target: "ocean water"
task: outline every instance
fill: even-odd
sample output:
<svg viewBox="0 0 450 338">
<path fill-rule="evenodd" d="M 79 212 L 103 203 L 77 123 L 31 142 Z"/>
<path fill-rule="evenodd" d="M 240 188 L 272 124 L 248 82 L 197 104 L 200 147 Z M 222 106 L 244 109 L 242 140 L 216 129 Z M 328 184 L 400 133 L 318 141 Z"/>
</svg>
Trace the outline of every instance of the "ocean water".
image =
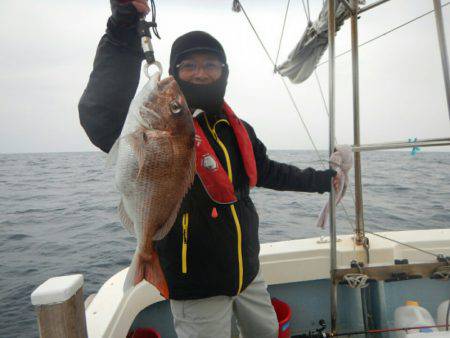
<svg viewBox="0 0 450 338">
<path fill-rule="evenodd" d="M 77 273 L 81 273 L 85 276 L 84 296 L 95 293 L 109 277 L 128 265 L 136 245 L 135 241 L 120 224 L 116 211 L 119 197 L 114 187 L 112 169 L 105 168 L 105 156 L 98 152 L 84 153 L 0 154 L 0 337 L 38 337 L 35 313 L 30 301 L 30 294 L 36 287 L 50 277 Z M 364 152 L 362 170 L 366 228 L 371 231 L 443 228 L 450 228 L 450 153 L 423 151 L 412 157 L 408 152 Z M 327 235 L 328 231 L 315 228 L 317 216 L 327 199 L 327 195 L 254 189 L 252 195 L 260 216 L 260 234 L 262 242 L 267 242 Z M 269 154 L 274 160 L 294 164 L 302 168 L 307 167 L 322 168 L 315 153 L 311 151 L 273 151 Z M 342 208 L 338 208 L 337 218 L 338 234 L 351 232 L 351 223 Z M 348 193 L 343 202 L 351 219 L 354 214 L 352 198 Z"/>
</svg>

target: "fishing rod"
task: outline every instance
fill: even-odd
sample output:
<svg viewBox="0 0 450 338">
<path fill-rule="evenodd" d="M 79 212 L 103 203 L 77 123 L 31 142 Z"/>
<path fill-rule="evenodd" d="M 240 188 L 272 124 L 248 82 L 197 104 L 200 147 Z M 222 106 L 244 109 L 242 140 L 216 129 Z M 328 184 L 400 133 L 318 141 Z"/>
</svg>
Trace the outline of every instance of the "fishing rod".
<svg viewBox="0 0 450 338">
<path fill-rule="evenodd" d="M 378 329 L 366 330 L 343 332 L 337 333 L 327 332 L 323 332 L 321 328 L 313 332 L 310 331 L 309 333 L 292 336 L 294 338 L 327 338 L 356 335 L 367 334 L 379 334 L 383 333 L 403 331 L 416 330 L 430 329 L 435 328 L 448 328 L 447 324 L 441 324 L 443 325 L 423 326 L 408 327 L 398 328 L 392 328 Z"/>
<path fill-rule="evenodd" d="M 358 331 L 342 333 L 337 333 L 333 335 L 329 335 L 328 337 L 347 336 L 347 335 L 366 334 L 364 333 L 373 334 L 378 334 L 390 332 L 404 331 L 415 330 L 419 330 L 437 328 L 444 328 L 447 326 L 444 324 L 441 325 L 425 326 L 398 328 L 374 329 L 365 331 Z"/>
</svg>

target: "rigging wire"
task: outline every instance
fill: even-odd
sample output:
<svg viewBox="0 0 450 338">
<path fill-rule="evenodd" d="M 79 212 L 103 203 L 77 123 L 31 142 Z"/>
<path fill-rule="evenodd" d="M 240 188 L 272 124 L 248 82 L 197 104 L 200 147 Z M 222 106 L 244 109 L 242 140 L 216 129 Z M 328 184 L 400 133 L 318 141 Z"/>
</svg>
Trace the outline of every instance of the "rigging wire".
<svg viewBox="0 0 450 338">
<path fill-rule="evenodd" d="M 324 165 L 326 161 L 322 158 L 318 149 L 314 142 L 309 130 L 304 121 L 299 109 L 289 88 L 285 79 L 286 78 L 281 77 L 282 82 L 287 92 L 296 111 L 307 134 L 311 142 L 320 162 Z"/>
<path fill-rule="evenodd" d="M 322 158 L 302 117 L 300 111 L 288 86 L 283 76 L 281 78 L 282 82 L 297 113 L 319 159 L 322 164 L 326 162 Z M 259 42 L 273 66 L 276 67 L 276 65 L 251 21 L 242 4 L 239 0 L 236 0 L 240 7 Z M 384 236 L 367 230 L 364 231 L 373 235 L 396 243 L 422 252 L 438 258 L 441 256 L 425 250 Z M 400 28 L 421 18 L 435 11 L 432 10 L 420 16 L 390 30 L 358 46 L 359 47 L 369 43 Z M 329 115 L 320 82 L 316 73 L 315 74 L 318 82 L 325 108 Z M 349 223 L 353 230 L 356 230 L 343 204 L 341 204 L 343 207 Z M 338 55 L 334 58 L 336 58 L 351 51 L 350 50 Z M 450 2 L 448 2 L 441 6 L 442 7 L 447 6 Z M 316 67 L 328 62 L 327 60 Z M 354 199 L 352 191 L 352 198 Z M 306 13 L 306 7 L 305 9 L 305 15 Z"/>
<path fill-rule="evenodd" d="M 305 123 L 301 114 L 299 108 L 296 103 L 291 91 L 288 86 L 285 79 L 282 77 L 280 77 L 282 82 L 293 105 L 307 134 L 314 149 L 318 157 L 321 162 L 326 162 L 322 158 L 308 128 Z M 240 7 L 257 38 L 260 44 L 265 52 L 273 67 L 276 67 L 276 65 L 255 28 L 250 19 L 245 9 L 242 5 L 241 1 L 237 0 L 239 3 Z"/>
<path fill-rule="evenodd" d="M 374 41 L 399 29 L 430 14 L 434 12 L 434 10 L 431 10 L 417 17 L 406 22 L 387 31 L 364 42 L 357 46 L 361 47 Z M 339 54 L 335 56 L 335 59 L 348 53 L 351 52 L 351 49 L 348 50 Z M 325 60 L 324 62 L 319 63 L 316 67 L 316 68 L 325 64 L 329 62 L 329 60 Z M 450 2 L 446 2 L 440 7 L 442 8 L 450 4 Z"/>
<path fill-rule="evenodd" d="M 314 73 L 318 86 L 321 96 L 325 111 L 327 115 L 328 117 L 329 115 L 329 113 L 326 101 L 321 84 L 316 70 L 314 70 Z"/>
<path fill-rule="evenodd" d="M 285 25 L 287 20 L 288 12 L 289 10 L 290 0 L 288 0 L 285 13 L 282 29 L 279 42 L 278 49 L 276 56 L 274 70 L 275 73 L 277 69 L 276 65 L 278 64 L 278 60 L 282 42 L 283 37 L 285 29 Z"/>
<path fill-rule="evenodd" d="M 302 2 L 303 7 L 308 24 L 309 23 L 311 22 L 310 17 L 309 4 L 309 0 L 307 0 L 307 7 L 305 4 L 304 0 L 301 0 Z"/>
<path fill-rule="evenodd" d="M 310 11 L 310 4 L 309 0 L 307 0 L 308 15 L 310 19 L 311 18 Z M 311 23 L 311 20 L 310 21 Z"/>
<path fill-rule="evenodd" d="M 239 3 L 240 8 L 244 14 L 248 22 L 256 36 L 266 54 L 271 63 L 275 66 L 275 64 L 273 60 L 265 46 L 256 30 L 251 21 L 244 8 L 239 0 L 236 1 Z"/>
<path fill-rule="evenodd" d="M 432 252 L 419 248 L 409 244 L 404 243 L 388 237 L 386 237 L 377 233 L 372 232 L 367 230 L 364 231 L 367 233 L 369 233 L 375 236 L 391 241 L 404 246 L 420 251 L 429 255 L 431 255 L 437 258 L 440 258 L 440 255 L 432 253 Z"/>
<path fill-rule="evenodd" d="M 315 144 L 307 126 L 302 117 L 300 111 L 292 94 L 284 78 L 280 77 L 290 99 L 310 140 L 311 143 L 322 166 L 322 167 L 326 168 L 325 163 L 328 163 L 322 157 L 318 149 Z M 276 67 L 276 65 L 270 55 L 268 51 L 250 19 L 241 2 L 237 0 L 241 9 L 245 16 L 248 22 L 256 36 L 259 42 L 273 66 Z M 350 216 L 345 207 L 344 204 L 341 204 L 344 211 L 346 215 L 347 220 L 351 228 L 355 231 L 355 227 L 351 220 Z M 320 85 L 320 82 L 318 82 L 321 90 L 321 93 L 325 108 L 328 115 L 328 110 L 326 104 L 323 92 Z M 286 10 L 285 20 L 283 26 L 283 31 L 287 16 L 287 12 Z M 352 198 L 354 202 L 353 191 L 350 186 Z M 305 9 L 305 14 L 308 16 L 306 12 L 306 6 Z M 289 6 L 289 1 L 288 3 L 287 9 Z M 280 46 L 281 44 L 281 38 L 280 40 Z"/>
</svg>

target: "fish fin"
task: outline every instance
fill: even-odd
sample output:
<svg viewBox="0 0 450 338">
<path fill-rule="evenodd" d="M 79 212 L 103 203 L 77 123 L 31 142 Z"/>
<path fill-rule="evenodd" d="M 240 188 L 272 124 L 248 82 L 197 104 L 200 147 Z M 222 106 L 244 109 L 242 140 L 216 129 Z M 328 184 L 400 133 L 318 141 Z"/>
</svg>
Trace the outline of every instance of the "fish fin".
<svg viewBox="0 0 450 338">
<path fill-rule="evenodd" d="M 116 140 L 108 153 L 107 158 L 106 165 L 108 168 L 111 167 L 116 164 L 118 156 L 118 153 L 120 141 L 120 137 L 116 139 Z"/>
<path fill-rule="evenodd" d="M 169 292 L 167 282 L 164 274 L 162 270 L 157 252 L 153 248 L 151 256 L 150 261 L 146 260 L 146 259 L 141 263 L 143 267 L 143 273 L 144 277 L 143 278 L 156 287 L 162 296 L 167 299 L 169 298 Z"/>
<path fill-rule="evenodd" d="M 138 262 L 139 250 L 137 247 L 136 250 L 131 262 L 124 282 L 123 291 L 126 292 L 132 288 L 133 288 L 135 284 L 134 283 Z"/>
<path fill-rule="evenodd" d="M 124 226 L 128 231 L 131 235 L 136 236 L 136 234 L 134 228 L 134 224 L 130 217 L 129 216 L 124 206 L 123 200 L 122 198 L 119 204 L 118 209 L 119 216 Z"/>
<path fill-rule="evenodd" d="M 146 137 L 143 131 L 142 130 L 138 130 L 133 133 L 132 133 L 127 136 L 127 139 L 137 159 L 138 163 L 138 177 L 144 165 L 145 161 L 145 137 Z"/>
<path fill-rule="evenodd" d="M 138 172 L 137 176 L 139 177 L 146 162 L 149 158 L 148 154 L 151 154 L 155 152 L 161 152 L 161 149 L 163 149 L 167 159 L 171 159 L 174 157 L 170 155 L 173 154 L 172 144 L 170 140 L 170 133 L 163 131 L 154 131 L 150 133 L 144 133 L 143 130 L 138 130 L 133 133 L 128 135 L 127 138 L 136 157 L 138 162 Z M 167 163 L 167 167 L 171 167 L 171 163 Z"/>
<path fill-rule="evenodd" d="M 169 292 L 167 282 L 161 267 L 158 254 L 153 248 L 150 255 L 141 253 L 138 248 L 137 248 L 125 280 L 124 287 L 124 291 L 126 291 L 138 284 L 144 279 L 156 287 L 163 297 L 167 299 L 169 296 Z"/>
<path fill-rule="evenodd" d="M 329 202 L 327 202 L 322 209 L 320 213 L 319 217 L 317 221 L 316 226 L 322 229 L 323 229 L 327 226 L 328 212 L 329 206 Z"/>
<path fill-rule="evenodd" d="M 192 153 L 190 161 L 189 160 L 190 165 L 187 172 L 187 176 L 188 178 L 187 183 L 186 190 L 184 194 L 186 194 L 189 189 L 192 185 L 193 184 L 196 173 L 196 154 L 195 149 Z"/>
</svg>

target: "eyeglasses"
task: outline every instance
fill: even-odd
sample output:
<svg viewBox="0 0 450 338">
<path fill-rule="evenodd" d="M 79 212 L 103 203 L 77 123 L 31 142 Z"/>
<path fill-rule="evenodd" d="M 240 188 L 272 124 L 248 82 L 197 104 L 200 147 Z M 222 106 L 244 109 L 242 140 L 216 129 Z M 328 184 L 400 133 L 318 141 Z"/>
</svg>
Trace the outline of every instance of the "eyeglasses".
<svg viewBox="0 0 450 338">
<path fill-rule="evenodd" d="M 217 61 L 206 61 L 200 64 L 194 61 L 184 61 L 179 64 L 175 66 L 179 71 L 179 73 L 184 73 L 182 74 L 187 76 L 195 74 L 199 69 L 203 69 L 207 74 L 211 76 L 215 76 L 220 75 L 222 70 L 226 65 Z"/>
</svg>

